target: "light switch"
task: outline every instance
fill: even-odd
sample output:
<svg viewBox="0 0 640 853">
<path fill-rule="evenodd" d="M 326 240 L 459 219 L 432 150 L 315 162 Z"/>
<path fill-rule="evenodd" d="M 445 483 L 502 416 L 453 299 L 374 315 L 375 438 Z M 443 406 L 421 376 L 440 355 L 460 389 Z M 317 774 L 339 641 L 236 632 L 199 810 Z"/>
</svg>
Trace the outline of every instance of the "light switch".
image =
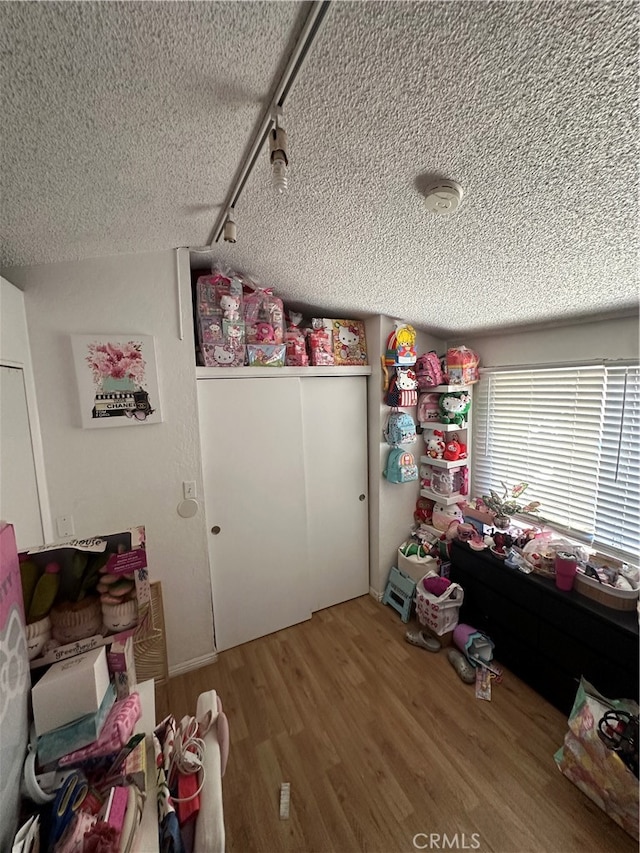
<svg viewBox="0 0 640 853">
<path fill-rule="evenodd" d="M 188 500 L 195 499 L 197 496 L 196 481 L 183 481 L 183 499 Z"/>
<path fill-rule="evenodd" d="M 56 518 L 57 533 L 60 538 L 67 538 L 73 536 L 75 533 L 73 517 L 70 515 L 63 515 Z"/>
</svg>

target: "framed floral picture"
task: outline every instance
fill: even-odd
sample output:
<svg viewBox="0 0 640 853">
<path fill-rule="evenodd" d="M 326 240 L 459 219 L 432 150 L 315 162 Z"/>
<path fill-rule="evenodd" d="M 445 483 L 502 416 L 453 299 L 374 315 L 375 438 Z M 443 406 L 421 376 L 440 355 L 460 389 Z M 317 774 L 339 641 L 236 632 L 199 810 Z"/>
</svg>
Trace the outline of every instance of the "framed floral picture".
<svg viewBox="0 0 640 853">
<path fill-rule="evenodd" d="M 120 426 L 137 426 L 141 424 L 158 423 L 162 421 L 156 362 L 154 337 L 146 335 L 72 335 L 72 346 L 79 390 L 82 424 L 83 428 L 96 428 Z"/>
</svg>

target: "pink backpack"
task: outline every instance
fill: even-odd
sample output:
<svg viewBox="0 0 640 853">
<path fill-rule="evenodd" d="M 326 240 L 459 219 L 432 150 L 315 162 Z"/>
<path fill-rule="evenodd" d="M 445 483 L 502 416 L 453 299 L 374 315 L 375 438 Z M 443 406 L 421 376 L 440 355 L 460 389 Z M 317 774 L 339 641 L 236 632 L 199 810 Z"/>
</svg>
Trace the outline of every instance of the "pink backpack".
<svg viewBox="0 0 640 853">
<path fill-rule="evenodd" d="M 418 384 L 418 389 L 421 391 L 441 385 L 444 380 L 440 359 L 434 350 L 420 356 L 417 360 L 415 367 L 416 376 Z"/>
<path fill-rule="evenodd" d="M 421 393 L 418 401 L 417 420 L 420 423 L 435 422 L 440 422 L 440 414 L 439 407 L 440 393 Z"/>
</svg>

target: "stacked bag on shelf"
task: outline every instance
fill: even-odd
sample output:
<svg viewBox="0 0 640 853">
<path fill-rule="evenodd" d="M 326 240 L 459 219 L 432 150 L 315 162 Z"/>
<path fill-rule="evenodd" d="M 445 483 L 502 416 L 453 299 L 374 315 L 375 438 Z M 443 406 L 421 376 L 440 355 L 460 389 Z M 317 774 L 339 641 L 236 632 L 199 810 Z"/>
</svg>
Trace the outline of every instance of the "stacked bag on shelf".
<svg viewBox="0 0 640 853">
<path fill-rule="evenodd" d="M 195 286 L 196 324 L 199 363 L 208 367 L 239 367 L 243 365 L 273 367 L 292 366 L 367 365 L 367 355 L 364 322 L 357 320 L 314 318 L 305 323 L 301 314 L 285 310 L 282 300 L 274 294 L 272 288 L 262 288 L 244 274 L 214 266 L 210 274 L 198 276 Z"/>
<path fill-rule="evenodd" d="M 286 346 L 284 342 L 284 310 L 282 300 L 275 296 L 271 289 L 260 289 L 249 279 L 238 273 L 213 269 L 211 275 L 199 276 L 196 285 L 197 328 L 200 357 L 204 366 L 231 367 L 243 366 L 246 360 L 253 365 L 282 366 L 285 362 Z"/>
</svg>

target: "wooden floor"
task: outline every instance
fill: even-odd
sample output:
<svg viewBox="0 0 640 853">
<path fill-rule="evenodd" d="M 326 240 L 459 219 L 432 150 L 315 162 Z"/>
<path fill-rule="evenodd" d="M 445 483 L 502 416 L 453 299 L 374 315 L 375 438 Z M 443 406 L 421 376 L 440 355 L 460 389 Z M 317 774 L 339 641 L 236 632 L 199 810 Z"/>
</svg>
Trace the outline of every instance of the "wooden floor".
<svg viewBox="0 0 640 853">
<path fill-rule="evenodd" d="M 214 665 L 171 679 L 164 695 L 158 697 L 158 719 L 170 711 L 177 717 L 194 712 L 198 693 L 214 688 L 219 692 L 230 722 L 231 746 L 229 765 L 223 783 L 228 853 L 296 851 L 413 851 L 416 833 L 458 835 L 449 849 L 476 849 L 501 853 L 635 852 L 638 845 L 560 773 L 552 759 L 566 732 L 566 718 L 509 672 L 493 690 L 492 702 L 475 699 L 474 687 L 460 681 L 442 651 L 435 655 L 405 642 L 405 626 L 394 611 L 365 596 L 315 614 L 310 621 L 225 652 Z M 291 818 L 279 821 L 279 791 L 282 781 L 291 782 Z M 418 845 L 429 843 L 420 835 Z"/>
</svg>

